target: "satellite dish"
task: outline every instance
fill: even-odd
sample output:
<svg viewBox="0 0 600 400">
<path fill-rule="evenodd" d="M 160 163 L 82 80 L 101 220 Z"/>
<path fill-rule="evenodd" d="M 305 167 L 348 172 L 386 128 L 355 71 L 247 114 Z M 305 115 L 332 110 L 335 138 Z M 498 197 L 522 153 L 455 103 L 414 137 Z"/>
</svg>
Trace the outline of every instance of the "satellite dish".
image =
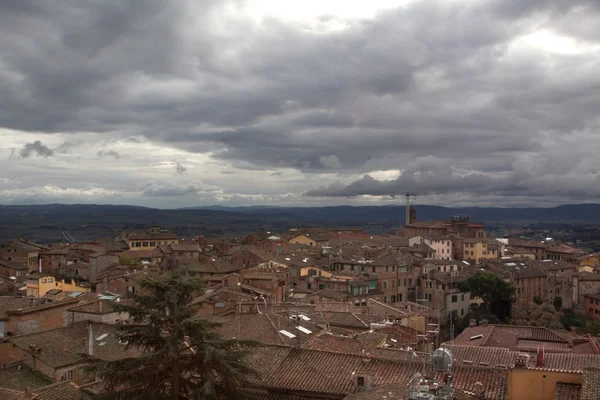
<svg viewBox="0 0 600 400">
<path fill-rule="evenodd" d="M 450 350 L 445 348 L 439 348 L 433 351 L 432 356 L 432 367 L 434 371 L 439 372 L 449 372 L 452 370 L 453 362 L 453 356 Z"/>
</svg>

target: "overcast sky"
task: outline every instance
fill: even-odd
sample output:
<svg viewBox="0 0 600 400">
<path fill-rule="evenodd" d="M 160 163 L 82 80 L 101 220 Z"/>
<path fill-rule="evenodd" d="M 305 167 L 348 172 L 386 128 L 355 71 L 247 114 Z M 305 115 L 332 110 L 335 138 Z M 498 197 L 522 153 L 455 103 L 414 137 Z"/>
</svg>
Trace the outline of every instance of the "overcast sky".
<svg viewBox="0 0 600 400">
<path fill-rule="evenodd" d="M 133 204 L 168 208 L 199 205 L 301 205 L 402 203 L 388 195 L 410 191 L 429 193 L 416 199 L 418 204 L 501 206 L 550 205 L 599 201 L 600 191 L 600 2 L 593 0 L 368 0 L 238 1 L 216 0 L 85 0 L 3 0 L 0 9 L 0 204 L 79 203 Z"/>
</svg>

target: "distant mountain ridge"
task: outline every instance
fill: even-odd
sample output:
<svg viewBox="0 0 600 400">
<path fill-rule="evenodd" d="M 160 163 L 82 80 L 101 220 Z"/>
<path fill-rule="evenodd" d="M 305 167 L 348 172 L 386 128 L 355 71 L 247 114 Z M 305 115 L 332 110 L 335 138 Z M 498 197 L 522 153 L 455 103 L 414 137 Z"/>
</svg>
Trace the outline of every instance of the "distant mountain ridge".
<svg viewBox="0 0 600 400">
<path fill-rule="evenodd" d="M 22 237 L 40 241 L 63 241 L 61 232 L 67 231 L 79 241 L 102 237 L 115 237 L 120 231 L 144 229 L 152 225 L 159 225 L 172 230 L 182 236 L 194 236 L 202 234 L 208 237 L 239 236 L 263 230 L 282 231 L 296 227 L 361 227 L 371 233 L 393 232 L 404 224 L 405 210 L 404 206 L 339 206 L 317 207 L 287 207 L 253 206 L 241 207 L 211 206 L 180 209 L 157 209 L 145 207 L 119 205 L 50 204 L 46 205 L 0 205 L 0 240 Z M 448 220 L 455 214 L 466 214 L 475 222 L 523 225 L 540 222 L 558 224 L 600 224 L 600 204 L 581 204 L 577 205 L 565 205 L 549 208 L 520 208 L 474 207 L 454 208 L 424 205 L 415 205 L 418 221 Z"/>
<path fill-rule="evenodd" d="M 600 222 L 600 204 L 572 204 L 546 208 L 538 207 L 516 208 L 488 207 L 448 207 L 425 205 L 415 205 L 418 220 L 422 221 L 439 220 L 447 220 L 457 214 L 464 214 L 469 216 L 471 220 L 481 222 L 529 223 L 534 222 L 573 223 Z M 215 210 L 267 216 L 292 216 L 303 219 L 323 218 L 328 219 L 335 219 L 344 218 L 357 219 L 370 218 L 379 220 L 384 218 L 404 221 L 405 206 L 336 206 L 314 207 L 286 207 L 252 206 L 229 207 L 216 205 L 187 208 L 197 210 Z"/>
</svg>

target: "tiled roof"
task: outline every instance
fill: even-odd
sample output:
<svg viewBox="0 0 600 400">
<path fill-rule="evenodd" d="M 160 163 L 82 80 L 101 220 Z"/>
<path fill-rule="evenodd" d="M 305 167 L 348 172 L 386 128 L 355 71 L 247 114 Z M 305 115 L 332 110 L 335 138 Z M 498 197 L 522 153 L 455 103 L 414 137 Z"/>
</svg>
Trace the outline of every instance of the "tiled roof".
<svg viewBox="0 0 600 400">
<path fill-rule="evenodd" d="M 34 400 L 84 400 L 91 399 L 92 396 L 79 389 L 73 382 L 61 382 L 41 388 L 34 391 L 37 396 Z"/>
<path fill-rule="evenodd" d="M 79 363 L 82 355 L 88 353 L 89 347 L 89 327 L 87 322 L 83 322 L 68 327 L 15 337 L 9 341 L 30 353 L 32 346 L 40 350 L 37 355 L 38 359 L 52 367 L 56 368 Z M 134 349 L 125 350 L 125 345 L 121 344 L 116 334 L 117 325 L 112 325 L 97 323 L 91 323 L 95 340 L 94 347 L 94 356 L 107 361 L 117 360 L 126 357 L 133 357 L 140 354 L 138 350 Z M 96 340 L 105 334 L 109 334 L 100 340 Z"/>
<path fill-rule="evenodd" d="M 15 310 L 24 309 L 37 306 L 49 302 L 49 300 L 45 298 L 37 298 L 29 297 L 31 298 L 22 297 L 0 296 L 0 320 L 8 318 L 7 311 L 10 310 Z"/>
<path fill-rule="evenodd" d="M 32 394 L 28 394 L 22 391 L 13 390 L 11 389 L 7 389 L 0 387 L 0 399 L 5 400 L 31 400 L 33 399 Z"/>
<path fill-rule="evenodd" d="M 27 270 L 28 268 L 26 264 L 24 263 L 17 263 L 12 261 L 0 260 L 0 266 L 2 266 L 9 269 L 16 270 Z"/>
<path fill-rule="evenodd" d="M 506 348 L 486 347 L 465 346 L 457 345 L 442 345 L 450 350 L 454 358 L 456 365 L 493 367 L 508 368 L 514 365 L 515 352 L 513 352 Z"/>
<path fill-rule="evenodd" d="M 243 314 L 231 318 L 215 320 L 223 325 L 216 330 L 221 334 L 224 339 L 229 339 L 252 340 L 267 345 L 291 345 L 295 346 L 299 343 L 302 344 L 321 331 L 314 323 L 304 321 L 300 323 L 287 317 L 269 314 Z M 281 333 L 280 330 L 285 330 L 296 336 L 295 338 L 290 338 Z M 298 325 L 311 331 L 311 334 L 304 333 L 297 329 Z"/>
<path fill-rule="evenodd" d="M 485 399 L 504 399 L 508 397 L 508 385 L 507 381 L 508 371 L 503 369 L 465 366 L 456 366 L 453 370 L 453 379 L 452 383 L 454 387 L 462 391 L 475 392 L 476 388 L 476 383 L 482 383 L 485 394 Z M 443 379 L 441 372 L 438 377 L 439 380 Z"/>
<path fill-rule="evenodd" d="M 554 400 L 580 400 L 581 394 L 582 385 L 578 384 L 557 382 L 556 387 Z M 593 399 L 597 399 L 600 397 L 596 397 Z"/>
<path fill-rule="evenodd" d="M 600 399 L 600 370 L 597 368 L 585 368 L 582 375 L 581 394 L 581 400 L 595 400 Z"/>
<path fill-rule="evenodd" d="M 211 258 L 201 263 L 197 263 L 191 264 L 181 267 L 189 270 L 193 272 L 208 273 L 221 273 L 219 274 L 235 272 L 240 270 L 240 268 L 235 266 L 228 261 L 224 259 L 220 258 Z"/>
<path fill-rule="evenodd" d="M 569 372 L 576 373 L 582 373 L 585 368 L 600 368 L 600 355 L 580 354 L 558 353 L 545 353 L 544 358 L 544 366 L 535 368 L 534 369 Z"/>
<path fill-rule="evenodd" d="M 249 364 L 262 373 L 258 384 L 263 387 L 330 394 L 344 395 L 358 391 L 352 378 L 354 373 L 364 373 L 372 376 L 374 386 L 386 385 L 403 381 L 408 382 L 411 377 L 423 368 L 420 363 L 402 363 L 372 358 L 369 362 L 364 362 L 362 356 L 326 352 L 294 348 L 262 348 L 249 357 Z"/>
<path fill-rule="evenodd" d="M 0 368 L 0 387 L 14 390 L 23 391 L 27 389 L 27 387 L 34 389 L 51 384 L 51 380 L 40 373 L 33 370 L 24 363 L 19 363 L 10 365 L 5 368 Z"/>
<path fill-rule="evenodd" d="M 375 332 L 369 332 L 361 333 L 350 336 L 343 336 L 335 335 L 324 332 L 315 336 L 304 344 L 303 348 L 314 350 L 320 350 L 338 353 L 359 355 L 371 353 L 378 347 L 385 343 L 386 335 Z"/>
</svg>

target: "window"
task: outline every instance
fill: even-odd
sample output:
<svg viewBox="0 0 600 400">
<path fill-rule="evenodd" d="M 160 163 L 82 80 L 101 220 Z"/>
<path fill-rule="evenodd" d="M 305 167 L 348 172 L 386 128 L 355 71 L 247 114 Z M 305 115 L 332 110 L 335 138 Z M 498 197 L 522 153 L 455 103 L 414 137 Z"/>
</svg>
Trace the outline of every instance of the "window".
<svg viewBox="0 0 600 400">
<path fill-rule="evenodd" d="M 48 283 L 52 283 L 53 282 L 53 278 L 48 278 Z"/>
<path fill-rule="evenodd" d="M 70 370 L 66 372 L 66 380 L 69 381 L 73 381 L 73 370 Z"/>
<path fill-rule="evenodd" d="M 461 316 L 464 316 L 464 309 L 461 309 Z"/>
<path fill-rule="evenodd" d="M 384 289 L 387 289 L 387 281 L 384 281 L 383 284 Z"/>
<path fill-rule="evenodd" d="M 402 300 L 402 294 L 399 294 L 397 295 L 398 301 L 399 302 L 403 301 Z"/>
<path fill-rule="evenodd" d="M 398 272 L 408 272 L 408 267 L 406 266 L 400 266 L 402 267 L 398 267 Z"/>
<path fill-rule="evenodd" d="M 461 301 L 464 301 L 464 294 L 461 294 Z"/>
<path fill-rule="evenodd" d="M 432 301 L 432 295 L 431 294 L 427 294 L 427 297 L 429 301 Z"/>
<path fill-rule="evenodd" d="M 395 266 L 390 267 L 392 268 L 392 272 L 395 272 Z"/>
<path fill-rule="evenodd" d="M 396 302 L 396 297 L 397 296 L 393 295 L 391 297 L 391 302 L 394 303 Z"/>
<path fill-rule="evenodd" d="M 323 290 L 325 287 L 325 285 L 323 284 L 319 284 L 319 290 Z"/>
<path fill-rule="evenodd" d="M 390 267 L 386 266 L 386 272 L 389 272 L 389 268 Z"/>
<path fill-rule="evenodd" d="M 355 270 L 355 266 L 353 265 L 352 264 L 350 270 L 353 271 Z"/>
<path fill-rule="evenodd" d="M 452 303 L 456 303 L 457 301 L 457 295 L 452 295 L 452 299 L 451 297 Z"/>
<path fill-rule="evenodd" d="M 45 278 L 43 278 L 42 281 L 42 283 L 47 283 L 47 279 Z"/>
<path fill-rule="evenodd" d="M 376 268 L 374 265 L 372 268 L 372 272 L 375 273 L 376 272 Z"/>
<path fill-rule="evenodd" d="M 391 283 L 392 288 L 396 287 L 395 286 L 395 280 L 392 280 Z"/>
<path fill-rule="evenodd" d="M 148 247 L 148 242 L 143 242 L 142 246 L 144 247 Z"/>
<path fill-rule="evenodd" d="M 155 246 L 155 242 L 153 241 L 151 241 L 150 244 L 150 246 L 154 247 Z"/>
<path fill-rule="evenodd" d="M 4 338 L 5 337 L 4 328 L 4 322 L 2 321 L 0 321 L 0 338 Z"/>
<path fill-rule="evenodd" d="M 365 378 L 361 376 L 358 376 L 357 379 L 357 386 L 362 387 L 366 386 L 365 385 Z"/>
</svg>

